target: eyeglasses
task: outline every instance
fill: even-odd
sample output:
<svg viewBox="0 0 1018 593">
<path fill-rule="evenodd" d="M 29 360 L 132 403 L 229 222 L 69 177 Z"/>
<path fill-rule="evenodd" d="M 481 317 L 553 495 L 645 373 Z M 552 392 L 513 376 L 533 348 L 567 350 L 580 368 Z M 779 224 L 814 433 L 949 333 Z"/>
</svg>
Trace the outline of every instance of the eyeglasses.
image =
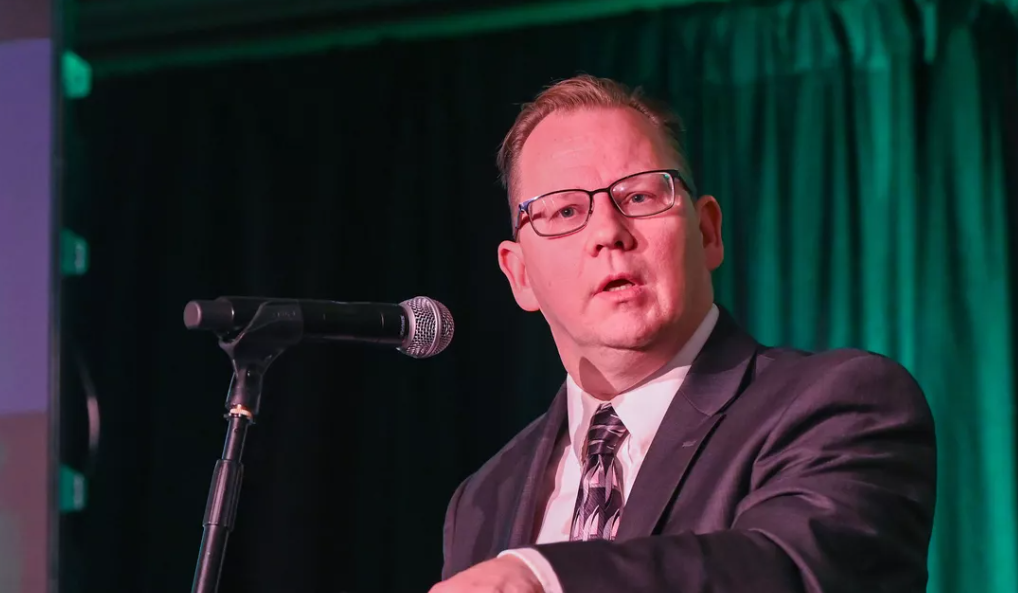
<svg viewBox="0 0 1018 593">
<path fill-rule="evenodd" d="M 672 169 L 641 172 L 630 175 L 614 182 L 609 187 L 593 190 L 569 189 L 550 192 L 525 201 L 519 205 L 513 236 L 516 241 L 526 215 L 536 234 L 545 237 L 559 236 L 578 231 L 586 225 L 593 211 L 593 201 L 595 194 L 607 192 L 616 208 L 623 215 L 630 218 L 646 217 L 664 212 L 674 205 L 676 196 L 675 185 L 676 180 L 683 184 L 695 200 L 695 190 L 692 185 L 680 171 Z"/>
</svg>

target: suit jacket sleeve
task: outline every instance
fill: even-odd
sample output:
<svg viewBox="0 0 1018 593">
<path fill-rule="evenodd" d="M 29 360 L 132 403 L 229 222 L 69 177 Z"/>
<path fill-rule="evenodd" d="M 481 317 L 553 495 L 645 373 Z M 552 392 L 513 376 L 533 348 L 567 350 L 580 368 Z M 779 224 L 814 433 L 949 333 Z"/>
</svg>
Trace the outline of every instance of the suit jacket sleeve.
<svg viewBox="0 0 1018 593">
<path fill-rule="evenodd" d="M 927 578 L 926 564 L 935 498 L 936 465 L 934 425 L 926 400 L 912 377 L 896 363 L 881 357 L 868 355 L 846 360 L 805 386 L 783 411 L 774 411 L 777 419 L 749 474 L 750 492 L 740 503 L 731 529 L 714 532 L 652 536 L 620 542 L 563 542 L 536 546 L 555 570 L 565 593 L 617 591 L 699 593 L 775 593 L 924 592 Z"/>
<path fill-rule="evenodd" d="M 459 502 L 465 489 L 468 480 L 464 480 L 457 488 L 451 498 L 447 508 L 443 529 L 443 566 L 440 579 L 445 580 L 453 576 L 453 570 L 451 565 L 452 555 L 452 546 L 454 541 L 455 525 L 455 518 L 458 510 Z"/>
</svg>

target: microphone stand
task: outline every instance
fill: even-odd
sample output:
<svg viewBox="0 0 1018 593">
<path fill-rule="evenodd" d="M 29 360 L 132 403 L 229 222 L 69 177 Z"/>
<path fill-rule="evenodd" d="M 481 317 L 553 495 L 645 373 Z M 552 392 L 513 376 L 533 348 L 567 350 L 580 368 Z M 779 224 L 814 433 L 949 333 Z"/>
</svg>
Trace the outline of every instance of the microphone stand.
<svg viewBox="0 0 1018 593">
<path fill-rule="evenodd" d="M 303 331 L 303 319 L 299 306 L 282 302 L 266 302 L 260 306 L 253 318 L 241 331 L 220 335 L 219 345 L 231 359 L 234 371 L 225 404 L 228 425 L 222 457 L 215 465 L 203 521 L 203 534 L 191 593 L 215 593 L 218 587 L 228 538 L 234 525 L 243 472 L 241 461 L 247 429 L 256 419 L 259 409 L 264 374 L 273 361 L 290 346 L 300 342 Z"/>
</svg>

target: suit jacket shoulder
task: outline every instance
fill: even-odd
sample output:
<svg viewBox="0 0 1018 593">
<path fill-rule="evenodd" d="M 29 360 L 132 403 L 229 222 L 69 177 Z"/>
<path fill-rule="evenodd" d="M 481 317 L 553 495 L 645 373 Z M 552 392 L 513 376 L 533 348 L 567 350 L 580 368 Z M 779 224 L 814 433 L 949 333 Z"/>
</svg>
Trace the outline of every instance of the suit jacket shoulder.
<svg viewBox="0 0 1018 593">
<path fill-rule="evenodd" d="M 816 397 L 822 400 L 835 401 L 845 397 L 858 401 L 873 397 L 884 399 L 890 397 L 896 401 L 889 403 L 893 407 L 903 406 L 932 420 L 930 408 L 921 388 L 911 373 L 900 363 L 882 354 L 855 348 L 841 348 L 815 352 L 784 348 L 766 348 L 757 353 L 757 365 L 751 381 L 770 386 L 767 391 L 772 397 L 789 400 L 805 397 Z"/>
<path fill-rule="evenodd" d="M 565 412 L 565 386 L 563 383 L 554 399 L 551 408 L 531 422 L 477 470 L 462 481 L 454 493 L 447 508 L 443 534 L 444 564 L 442 574 L 443 580 L 478 561 L 478 558 L 490 558 L 498 554 L 509 538 L 509 527 L 503 517 L 495 516 L 500 510 L 517 508 L 521 494 L 520 483 L 530 471 L 550 427 L 560 424 Z M 453 546 L 457 542 L 471 542 L 470 546 Z"/>
</svg>

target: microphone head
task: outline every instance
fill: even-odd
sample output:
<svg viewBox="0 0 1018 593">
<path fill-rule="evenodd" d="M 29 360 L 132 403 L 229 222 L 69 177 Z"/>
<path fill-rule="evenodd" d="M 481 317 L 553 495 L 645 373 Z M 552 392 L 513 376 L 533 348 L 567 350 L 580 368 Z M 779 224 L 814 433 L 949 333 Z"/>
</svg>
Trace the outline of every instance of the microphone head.
<svg viewBox="0 0 1018 593">
<path fill-rule="evenodd" d="M 409 321 L 409 327 L 403 345 L 398 350 L 414 358 L 427 358 L 438 354 L 448 347 L 453 337 L 454 331 L 454 324 L 452 316 L 448 309 L 441 303 L 427 297 L 419 296 L 399 303 L 406 310 Z"/>
</svg>

